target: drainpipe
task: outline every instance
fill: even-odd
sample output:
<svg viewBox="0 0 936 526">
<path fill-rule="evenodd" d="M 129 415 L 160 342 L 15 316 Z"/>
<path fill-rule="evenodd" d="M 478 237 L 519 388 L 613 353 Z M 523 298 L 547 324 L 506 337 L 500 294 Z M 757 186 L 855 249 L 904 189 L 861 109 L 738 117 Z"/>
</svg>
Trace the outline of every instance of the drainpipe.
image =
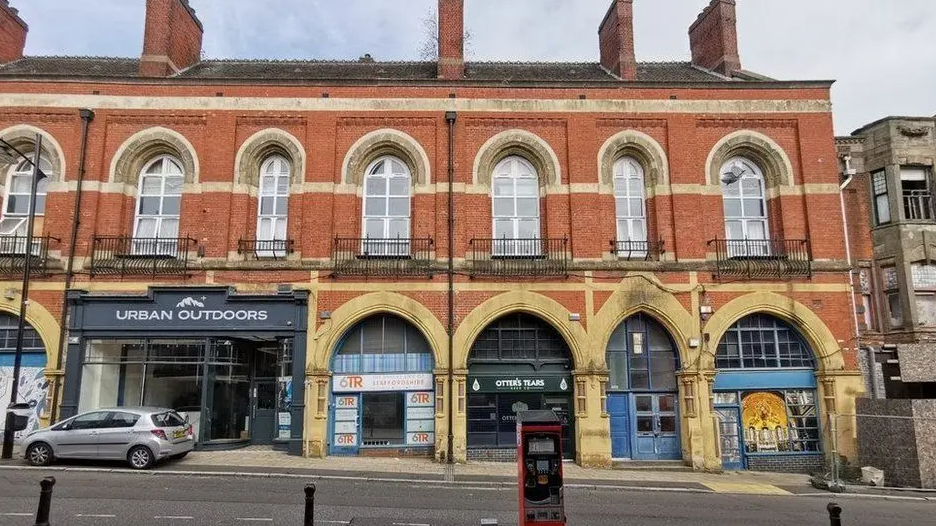
<svg viewBox="0 0 936 526">
<path fill-rule="evenodd" d="M 74 263 L 77 240 L 80 224 L 82 188 L 86 167 L 89 127 L 95 115 L 91 109 L 80 109 L 79 114 L 82 121 L 82 134 L 76 194 L 73 213 L 73 221 L 70 235 L 69 254 L 67 259 L 65 277 L 65 289 L 62 302 L 58 353 L 57 354 L 56 371 L 61 370 L 67 343 L 68 296 L 67 292 L 71 288 L 74 276 Z M 52 405 L 50 415 L 50 423 L 55 423 L 58 415 L 58 396 L 64 377 L 56 377 L 53 387 Z"/>
<path fill-rule="evenodd" d="M 857 307 L 854 296 L 854 270 L 851 251 L 847 215 L 844 200 L 844 190 L 853 180 L 853 174 L 846 172 L 847 177 L 840 186 L 840 193 L 839 193 L 844 235 L 847 262 L 849 267 L 848 273 L 849 279 L 849 294 L 852 310 L 853 325 L 856 350 L 860 348 L 860 331 L 857 312 Z M 873 379 L 873 362 L 871 365 Z"/>
<path fill-rule="evenodd" d="M 454 348 L 454 190 L 453 186 L 454 176 L 454 155 L 455 125 L 457 118 L 457 111 L 447 111 L 445 117 L 448 127 L 448 211 L 447 232 L 448 252 L 447 271 L 448 287 L 447 291 L 448 301 L 447 329 L 448 339 L 448 382 L 449 388 L 448 409 L 447 463 L 454 464 L 454 433 L 453 429 L 454 421 L 454 403 L 455 391 L 453 370 Z"/>
</svg>

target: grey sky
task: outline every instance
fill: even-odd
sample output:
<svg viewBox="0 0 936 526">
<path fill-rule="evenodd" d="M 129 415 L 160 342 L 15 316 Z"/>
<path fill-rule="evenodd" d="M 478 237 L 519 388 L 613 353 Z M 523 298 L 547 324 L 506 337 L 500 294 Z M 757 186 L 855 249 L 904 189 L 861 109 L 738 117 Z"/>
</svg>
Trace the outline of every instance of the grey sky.
<svg viewBox="0 0 936 526">
<path fill-rule="evenodd" d="M 742 64 L 748 69 L 780 79 L 837 79 L 833 94 L 837 133 L 846 134 L 866 123 L 886 115 L 934 115 L 936 104 L 930 90 L 936 81 L 936 52 L 931 29 L 936 21 L 936 3 L 932 0 L 738 0 L 739 34 Z M 436 4 L 436 0 L 191 0 L 206 28 L 204 51 L 211 58 L 329 58 L 352 59 L 369 52 L 379 59 L 416 60 L 423 33 L 421 20 Z M 473 35 L 472 60 L 597 60 L 597 26 L 611 0 L 466 0 L 466 23 Z M 30 25 L 27 54 L 138 56 L 142 44 L 144 0 L 11 0 Z M 708 0 L 635 0 L 637 60 L 688 60 L 687 29 Z"/>
</svg>

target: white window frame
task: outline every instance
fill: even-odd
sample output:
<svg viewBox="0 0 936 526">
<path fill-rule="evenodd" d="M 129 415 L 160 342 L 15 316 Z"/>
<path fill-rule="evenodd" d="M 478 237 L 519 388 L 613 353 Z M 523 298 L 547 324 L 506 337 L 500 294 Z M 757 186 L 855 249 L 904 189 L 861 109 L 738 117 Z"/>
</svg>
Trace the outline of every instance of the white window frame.
<svg viewBox="0 0 936 526">
<path fill-rule="evenodd" d="M 132 255 L 149 256 L 160 256 L 177 257 L 179 250 L 179 230 L 181 218 L 181 203 L 185 178 L 183 164 L 177 159 L 168 155 L 161 155 L 146 163 L 140 173 L 135 211 L 134 230 L 132 249 Z M 155 214 L 142 214 L 143 198 L 159 198 L 159 212 Z M 140 228 L 141 222 L 155 220 L 155 236 L 149 237 L 141 237 Z M 179 213 L 175 214 L 164 213 L 164 206 L 167 198 L 179 198 Z M 155 194 L 146 194 L 145 179 L 154 177 L 160 180 L 159 192 Z M 166 193 L 166 182 L 169 177 L 177 177 L 182 180 L 177 193 Z M 174 235 L 161 236 L 165 225 L 175 222 L 175 231 Z M 160 163 L 163 165 L 158 173 L 147 173 L 152 167 Z M 178 168 L 177 172 L 170 169 L 173 165 Z"/>
<path fill-rule="evenodd" d="M 542 255 L 539 183 L 539 177 L 533 165 L 519 156 L 513 155 L 505 158 L 496 165 L 492 175 L 491 191 L 492 201 L 492 257 L 538 257 Z M 519 204 L 524 201 L 533 206 L 534 214 L 521 214 Z M 535 235 L 531 237 L 522 235 L 520 227 L 525 224 Z M 498 203 L 510 209 L 505 213 L 500 213 Z M 520 194 L 519 189 L 526 187 L 527 193 Z M 502 188 L 505 193 L 499 193 Z"/>
<path fill-rule="evenodd" d="M 290 193 L 291 167 L 290 161 L 281 155 L 272 155 L 264 161 L 260 168 L 257 207 L 257 219 L 255 251 L 259 257 L 285 257 L 287 234 L 288 202 Z M 270 205 L 268 212 L 264 213 L 264 204 L 266 200 Z M 270 225 L 268 229 L 263 227 L 265 223 Z"/>
<path fill-rule="evenodd" d="M 643 167 L 638 161 L 631 157 L 622 157 L 616 161 L 613 171 L 613 183 L 615 200 L 618 252 L 622 251 L 622 247 L 627 247 L 626 253 L 630 255 L 647 255 L 648 227 L 646 208 L 645 176 Z"/>
<path fill-rule="evenodd" d="M 25 254 L 25 237 L 27 233 L 31 186 L 34 170 L 32 162 L 34 158 L 34 152 L 24 154 L 30 161 L 23 160 L 10 168 L 5 179 L 2 214 L 0 218 L 0 238 L 9 237 L 14 239 L 7 241 L 0 240 L 0 253 L 9 254 Z M 47 195 L 47 189 L 52 177 L 53 168 L 51 163 L 45 156 L 40 156 L 39 163 L 40 170 L 47 176 L 39 180 L 36 189 L 36 217 L 44 216 L 44 212 Z M 26 211 L 22 212 L 11 212 L 8 207 L 11 203 L 11 196 L 16 196 L 25 199 L 27 204 Z M 20 178 L 30 183 L 25 192 L 14 192 L 14 178 Z M 35 240 L 32 252 L 38 256 L 40 240 Z"/>
<path fill-rule="evenodd" d="M 727 245 L 729 257 L 762 257 L 771 255 L 770 237 L 765 178 L 759 166 L 748 158 L 736 157 L 724 162 L 720 173 Z M 762 214 L 748 214 L 745 208 L 745 203 L 759 199 Z M 742 169 L 742 176 L 736 181 L 729 183 L 724 182 L 724 175 L 737 168 Z M 730 214 L 729 204 L 733 201 L 737 201 L 740 215 Z M 757 181 L 756 192 L 745 188 L 744 181 Z M 732 224 L 740 225 L 741 237 L 732 234 Z M 737 193 L 729 192 L 737 184 Z M 759 228 L 761 235 L 756 234 Z"/>
<path fill-rule="evenodd" d="M 361 249 L 362 255 L 378 257 L 410 257 L 411 251 L 412 173 L 406 163 L 394 156 L 382 156 L 371 163 L 366 170 L 363 185 L 362 212 L 362 244 Z M 405 201 L 405 213 L 391 213 L 392 206 L 399 205 Z M 379 238 L 368 233 L 380 233 Z M 371 206 L 376 210 L 369 213 Z"/>
</svg>

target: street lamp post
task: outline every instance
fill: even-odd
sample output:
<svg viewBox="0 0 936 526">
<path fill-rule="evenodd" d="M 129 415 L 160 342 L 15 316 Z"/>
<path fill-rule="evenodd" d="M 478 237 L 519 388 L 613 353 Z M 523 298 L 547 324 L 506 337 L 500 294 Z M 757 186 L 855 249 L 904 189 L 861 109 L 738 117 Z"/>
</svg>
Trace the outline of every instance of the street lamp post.
<svg viewBox="0 0 936 526">
<path fill-rule="evenodd" d="M 17 403 L 23 349 L 26 313 L 28 305 L 29 282 L 31 271 L 32 247 L 36 200 L 38 181 L 47 176 L 39 169 L 42 146 L 42 136 L 37 133 L 35 141 L 35 149 L 33 160 L 7 142 L 0 138 L 0 161 L 11 163 L 19 163 L 22 159 L 31 164 L 32 172 L 27 220 L 26 243 L 24 250 L 24 265 L 17 334 L 14 360 L 13 377 L 10 401 L 11 406 Z M 7 407 L 2 448 L 0 459 L 12 459 L 14 436 L 14 413 Z"/>
</svg>

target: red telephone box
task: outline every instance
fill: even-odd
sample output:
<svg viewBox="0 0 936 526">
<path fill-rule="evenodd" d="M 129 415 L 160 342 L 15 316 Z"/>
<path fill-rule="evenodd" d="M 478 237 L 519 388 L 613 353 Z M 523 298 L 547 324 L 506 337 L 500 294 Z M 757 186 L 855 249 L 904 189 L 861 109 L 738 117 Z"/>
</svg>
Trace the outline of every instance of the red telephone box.
<svg viewBox="0 0 936 526">
<path fill-rule="evenodd" d="M 517 453 L 519 473 L 519 526 L 535 525 L 540 526 L 558 526 L 565 525 L 562 455 L 562 422 L 553 411 L 518 411 L 517 418 Z"/>
</svg>

